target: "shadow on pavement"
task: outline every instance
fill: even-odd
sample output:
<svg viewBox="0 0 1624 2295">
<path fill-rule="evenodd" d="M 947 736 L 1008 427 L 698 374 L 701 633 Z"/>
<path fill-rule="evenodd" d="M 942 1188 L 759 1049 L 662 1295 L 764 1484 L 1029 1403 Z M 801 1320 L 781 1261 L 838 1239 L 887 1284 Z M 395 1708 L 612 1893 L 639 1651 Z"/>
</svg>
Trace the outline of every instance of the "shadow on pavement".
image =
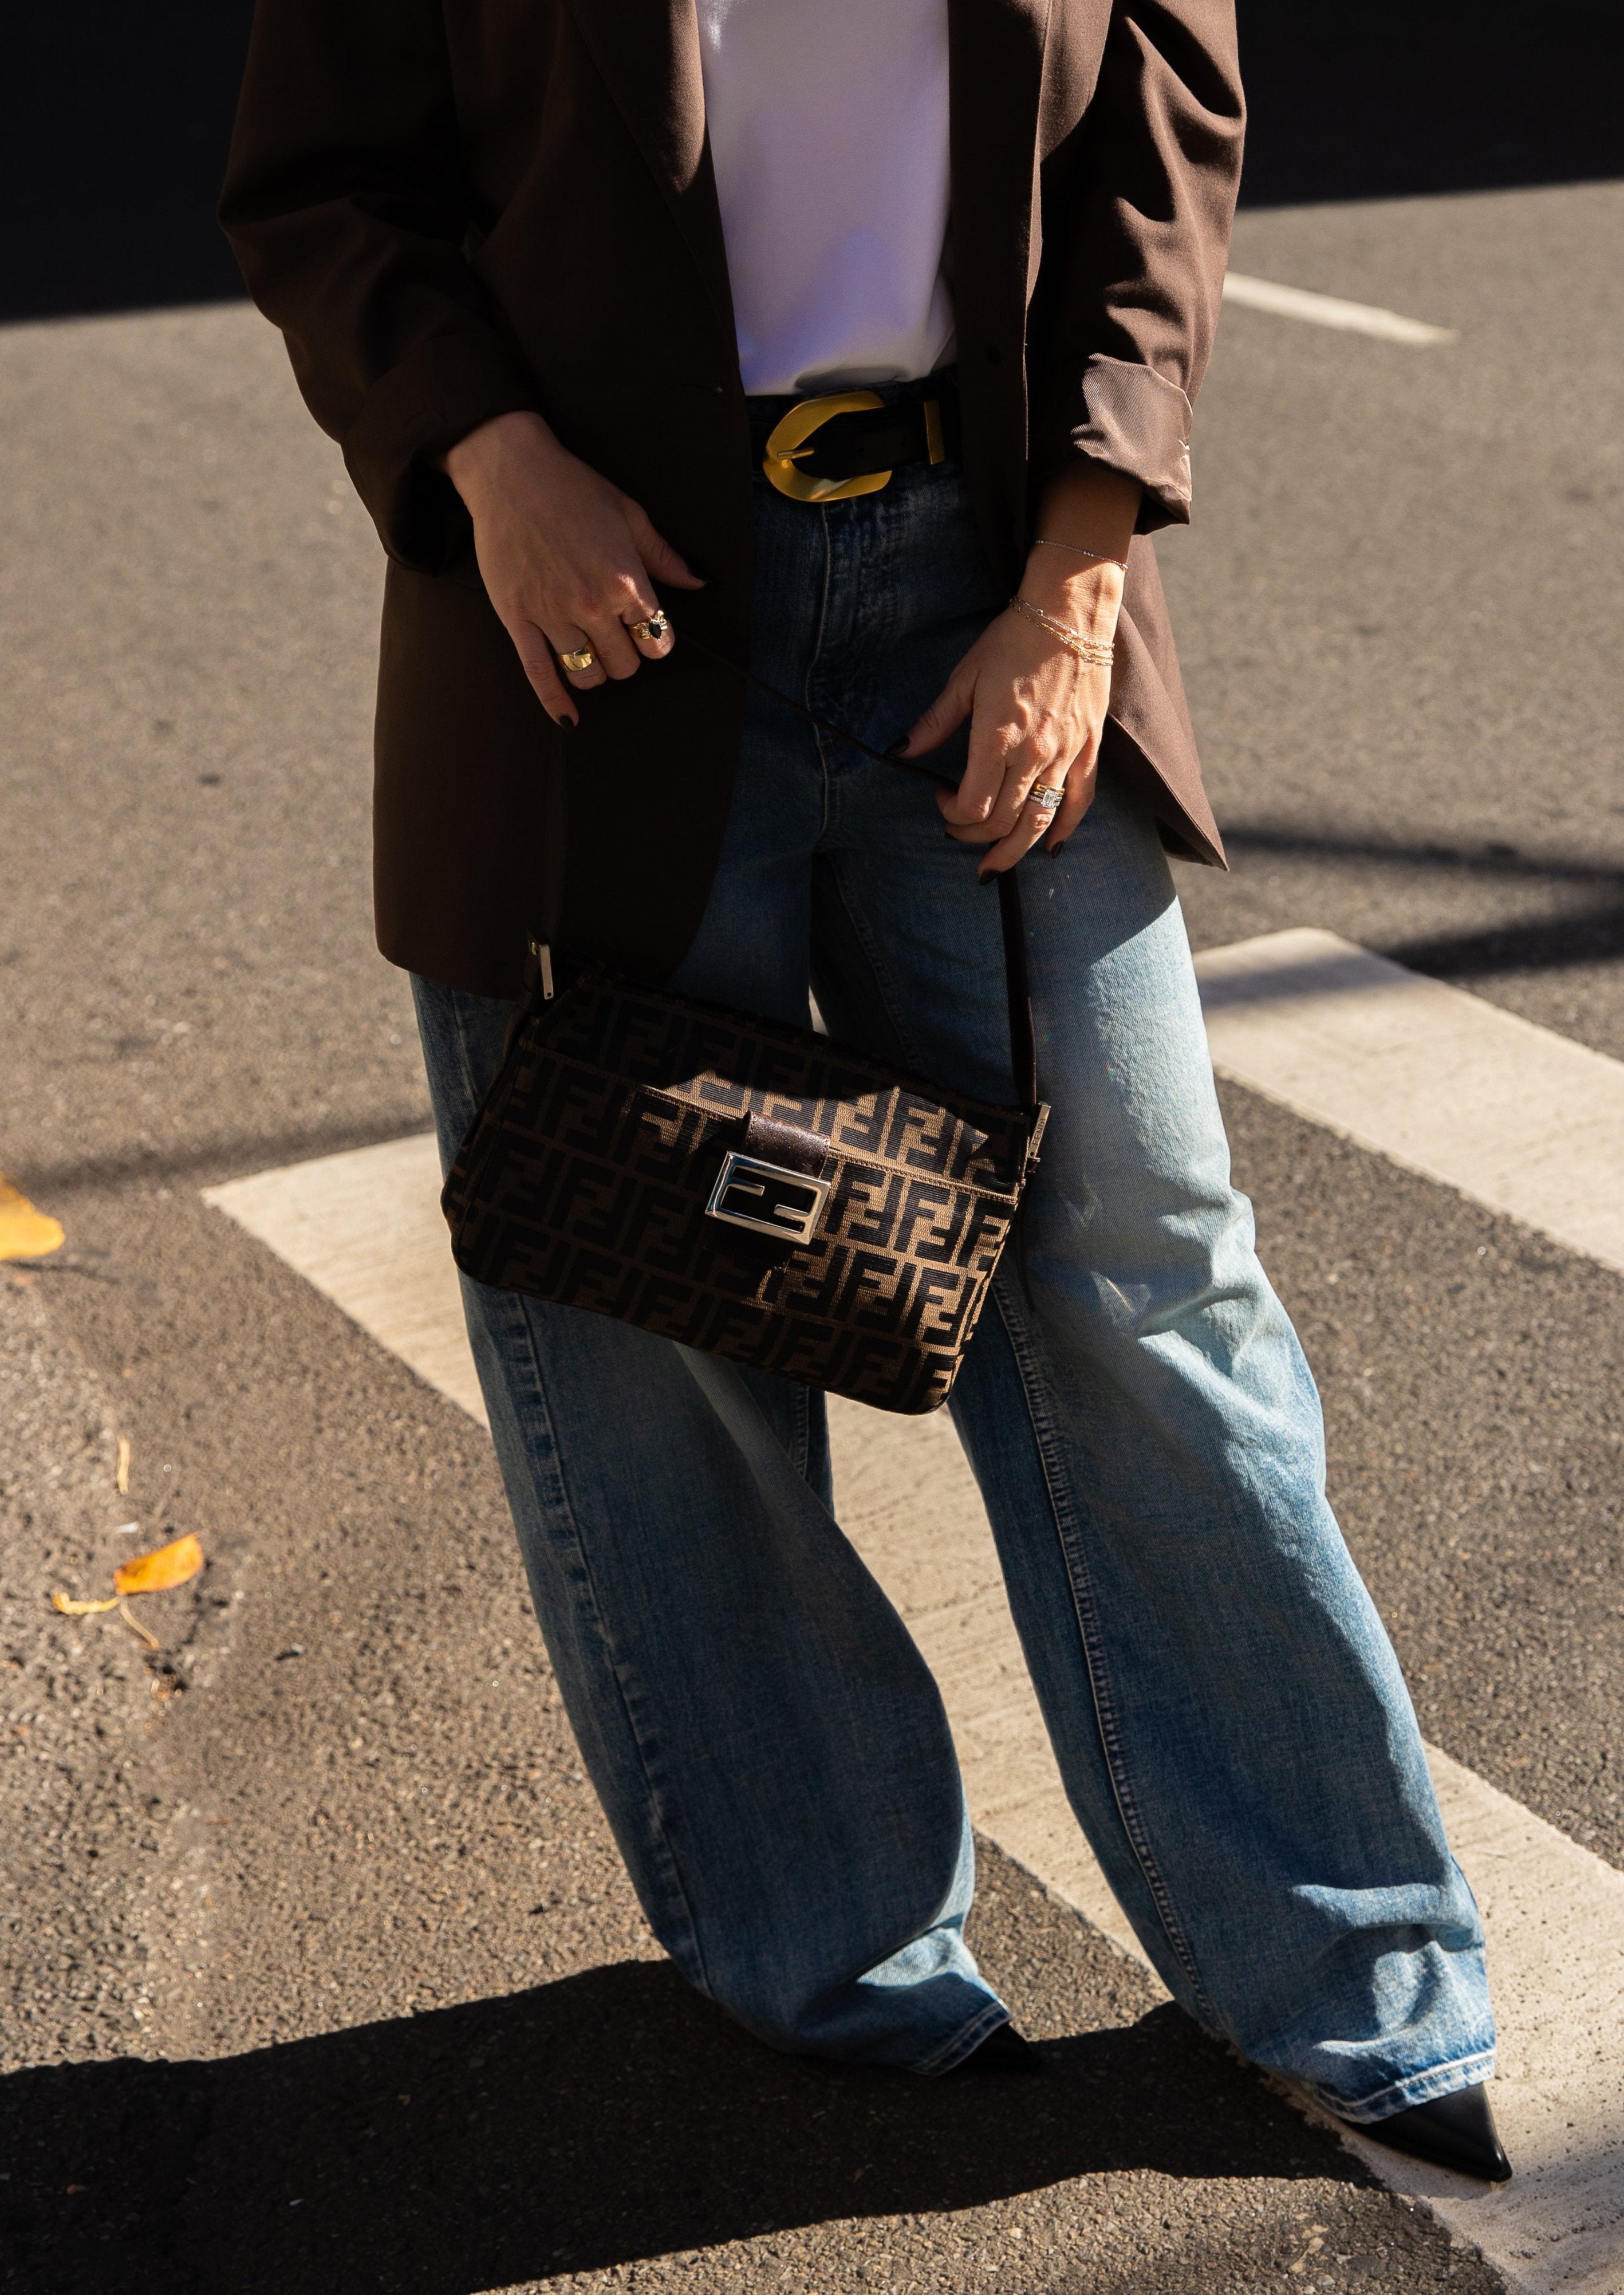
<svg viewBox="0 0 1624 2295">
<path fill-rule="evenodd" d="M 1624 958 L 1624 902 L 1578 915 L 1540 919 L 1383 943 L 1377 951 L 1418 972 L 1440 979 L 1472 979 L 1509 971 L 1522 973 L 1557 970 L 1571 966 L 1617 961 Z"/>
<path fill-rule="evenodd" d="M 1302 0 L 1240 0 L 1243 52 L 1253 114 L 1244 201 L 1260 206 L 1578 181 L 1624 174 L 1624 13 L 1614 0 L 1552 0 L 1534 15 L 1509 0 L 1369 0 L 1358 9 L 1305 6 Z M 0 200 L 8 222 L 0 321 L 116 311 L 234 298 L 242 288 L 214 216 L 251 12 L 250 0 L 172 0 L 154 10 L 85 0 L 77 7 L 20 9 L 7 26 L 5 102 L 0 109 Z"/>
<path fill-rule="evenodd" d="M 920 2080 L 775 2056 L 730 2025 L 665 1965 L 637 1963 L 601 1969 L 547 1988 L 204 2062 L 112 2061 L 29 2069 L 0 2082 L 0 2145 L 12 2172 L 0 2215 L 16 2295 L 93 2295 L 159 2286 L 171 2295 L 274 2295 L 318 2287 L 324 2295 L 461 2295 L 820 2221 L 964 2208 L 1104 2170 L 1145 2168 L 1171 2177 L 1370 2179 L 1330 2136 L 1311 2129 L 1172 2007 L 1048 2046 L 1050 2079 Z"/>
<path fill-rule="evenodd" d="M 1624 12 L 1614 0 L 1563 0 L 1532 13 L 1518 0 L 1367 0 L 1358 8 L 1304 5 L 1304 0 L 1239 0 L 1242 62 L 1252 116 L 1242 204 L 1253 207 L 1487 190 L 1610 178 L 1624 174 L 1624 110 L 1617 98 L 1624 70 Z"/>
<path fill-rule="evenodd" d="M 241 278 L 214 218 L 252 12 L 251 0 L 166 0 L 162 7 L 133 7 L 105 0 L 81 0 L 78 6 L 27 6 L 7 16 L 4 104 L 0 106 L 0 203 L 7 217 L 6 257 L 0 280 L 0 320 L 11 321 L 223 300 L 242 295 Z"/>
<path fill-rule="evenodd" d="M 6 1168 L 26 1184 L 61 1200 L 81 1192 L 141 1183 L 183 1183 L 202 1187 L 322 1156 L 396 1141 L 410 1134 L 420 1135 L 432 1128 L 428 1118 L 415 1116 L 366 1121 L 315 1123 L 216 1134 L 167 1153 L 138 1144 L 127 1149 L 49 1164 L 20 1158 Z"/>
<path fill-rule="evenodd" d="M 1508 970 L 1536 971 L 1624 960 L 1624 869 L 1608 862 L 1524 854 L 1507 845 L 1450 846 L 1433 842 L 1417 844 L 1257 827 L 1224 827 L 1224 836 L 1232 867 L 1240 870 L 1248 853 L 1465 875 L 1505 881 L 1543 882 L 1555 888 L 1590 889 L 1590 903 L 1546 915 L 1371 943 L 1377 952 L 1434 977 L 1467 979 Z"/>
<path fill-rule="evenodd" d="M 1624 898 L 1624 867 L 1612 860 L 1524 853 L 1508 843 L 1449 844 L 1434 839 L 1417 842 L 1327 831 L 1314 831 L 1256 823 L 1224 824 L 1226 850 L 1375 863 L 1427 870 L 1442 870 L 1488 877 L 1608 887 Z"/>
</svg>

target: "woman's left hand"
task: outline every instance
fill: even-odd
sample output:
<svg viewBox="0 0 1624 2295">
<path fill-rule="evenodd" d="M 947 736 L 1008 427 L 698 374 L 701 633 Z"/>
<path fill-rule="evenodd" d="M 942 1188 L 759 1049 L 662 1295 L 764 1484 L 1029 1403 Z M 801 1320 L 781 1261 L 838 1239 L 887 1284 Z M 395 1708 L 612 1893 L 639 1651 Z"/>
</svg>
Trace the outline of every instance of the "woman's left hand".
<svg viewBox="0 0 1624 2295">
<path fill-rule="evenodd" d="M 935 749 L 968 717 L 971 728 L 967 766 L 956 791 L 939 790 L 936 800 L 950 835 L 967 845 L 989 845 L 980 873 L 1007 870 L 1041 839 L 1057 853 L 1081 821 L 1093 797 L 1111 684 L 1110 669 L 1087 664 L 1035 620 L 1009 608 L 994 620 L 960 661 L 943 690 L 911 730 L 900 754 L 913 758 Z M 1125 556 L 1138 506 L 1140 487 L 1111 470 L 1084 468 L 1047 491 L 1038 530 L 1054 539 L 1031 551 L 1019 593 L 1079 635 L 1106 646 L 1114 643 L 1124 576 L 1114 558 Z M 1057 811 L 1030 801 L 1034 786 L 1065 790 Z"/>
</svg>

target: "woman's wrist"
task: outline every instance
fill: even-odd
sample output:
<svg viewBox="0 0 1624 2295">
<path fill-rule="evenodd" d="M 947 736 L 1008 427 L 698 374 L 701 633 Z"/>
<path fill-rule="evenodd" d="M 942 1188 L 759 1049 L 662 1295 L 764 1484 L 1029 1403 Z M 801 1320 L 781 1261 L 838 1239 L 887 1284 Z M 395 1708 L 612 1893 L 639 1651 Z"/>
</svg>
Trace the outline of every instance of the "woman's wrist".
<svg viewBox="0 0 1624 2295">
<path fill-rule="evenodd" d="M 1107 562 L 1088 567 L 1057 562 L 1060 553 L 1036 548 L 1029 555 L 1018 594 L 1082 637 L 1109 643 L 1114 633 L 1122 594 L 1123 576 L 1121 568 Z"/>
<path fill-rule="evenodd" d="M 1017 593 L 1010 601 L 1011 612 L 1043 630 L 1069 654 L 1090 668 L 1110 668 L 1114 658 L 1114 631 L 1097 620 L 1092 628 L 1050 613 L 1028 594 Z"/>
<path fill-rule="evenodd" d="M 1114 633 L 1122 595 L 1123 568 L 1143 494 L 1138 482 L 1094 461 L 1083 461 L 1049 483 L 1041 497 L 1036 531 L 1044 539 L 1030 551 L 1020 591 L 1044 611 L 1085 637 L 1109 642 Z"/>
<path fill-rule="evenodd" d="M 494 417 L 479 425 L 437 458 L 437 467 L 447 476 L 470 510 L 476 498 L 500 483 L 502 469 L 518 456 L 533 464 L 539 452 L 562 451 L 555 436 L 539 413 L 517 410 Z"/>
</svg>

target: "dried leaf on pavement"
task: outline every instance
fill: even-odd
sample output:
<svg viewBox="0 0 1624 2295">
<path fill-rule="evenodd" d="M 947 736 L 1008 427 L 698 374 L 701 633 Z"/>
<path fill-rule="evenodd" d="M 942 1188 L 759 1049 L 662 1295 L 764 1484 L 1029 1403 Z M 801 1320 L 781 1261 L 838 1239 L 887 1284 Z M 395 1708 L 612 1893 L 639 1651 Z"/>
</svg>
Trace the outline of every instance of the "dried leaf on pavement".
<svg viewBox="0 0 1624 2295">
<path fill-rule="evenodd" d="M 190 1533 L 119 1565 L 114 1572 L 114 1595 L 105 1599 L 79 1600 L 58 1589 L 51 1597 L 53 1606 L 61 1613 L 76 1616 L 96 1614 L 121 1607 L 125 1597 L 167 1590 L 185 1583 L 202 1568 L 205 1557 L 200 1540 Z M 151 1639 L 126 1612 L 126 1620 L 144 1639 Z"/>
<path fill-rule="evenodd" d="M 66 1238 L 63 1229 L 56 1220 L 41 1213 L 14 1187 L 0 1174 L 0 1261 L 40 1258 L 59 1250 Z"/>
<path fill-rule="evenodd" d="M 189 1534 L 121 1564 L 115 1570 L 114 1583 L 118 1596 L 164 1591 L 186 1582 L 202 1568 L 205 1555 L 196 1536 Z"/>
</svg>

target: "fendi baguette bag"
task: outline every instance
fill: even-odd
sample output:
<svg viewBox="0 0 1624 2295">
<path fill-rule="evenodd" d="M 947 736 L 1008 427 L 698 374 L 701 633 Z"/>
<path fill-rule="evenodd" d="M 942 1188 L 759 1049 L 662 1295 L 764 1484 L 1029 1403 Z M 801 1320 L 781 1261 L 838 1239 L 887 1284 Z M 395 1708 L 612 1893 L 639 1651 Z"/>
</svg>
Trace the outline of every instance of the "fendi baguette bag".
<svg viewBox="0 0 1624 2295">
<path fill-rule="evenodd" d="M 1016 1107 L 975 1102 L 816 1033 L 634 983 L 534 942 L 531 991 L 516 1012 L 502 1064 L 455 1159 L 442 1197 L 457 1265 L 475 1280 L 614 1317 L 681 1343 L 901 1414 L 931 1411 L 947 1400 L 1017 1216 L 1049 1114 L 1039 1099 L 1019 889 L 1014 869 L 998 877 Z M 873 758 L 880 754 L 826 726 L 821 729 Z"/>
</svg>

